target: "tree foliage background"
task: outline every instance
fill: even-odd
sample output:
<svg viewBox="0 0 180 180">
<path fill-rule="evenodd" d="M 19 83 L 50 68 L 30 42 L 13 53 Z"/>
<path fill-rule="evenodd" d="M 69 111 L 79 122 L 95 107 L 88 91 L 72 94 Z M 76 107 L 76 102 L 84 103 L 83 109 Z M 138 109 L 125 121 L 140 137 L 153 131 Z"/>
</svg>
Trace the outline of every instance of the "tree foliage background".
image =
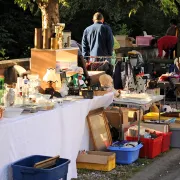
<svg viewBox="0 0 180 180">
<path fill-rule="evenodd" d="M 98 11 L 102 12 L 105 17 L 105 21 L 111 26 L 114 34 L 126 34 L 133 37 L 138 35 L 142 35 L 143 31 L 146 30 L 148 34 L 159 36 L 163 36 L 168 28 L 170 19 L 174 18 L 178 20 L 179 16 L 180 0 L 132 0 L 107 0 L 109 1 L 101 0 L 60 0 L 59 8 L 60 14 L 60 21 L 66 23 L 66 27 L 65 30 L 70 30 L 72 33 L 72 38 L 81 43 L 82 34 L 85 28 L 91 24 L 92 24 L 92 15 Z M 30 57 L 30 50 L 34 45 L 34 27 L 41 27 L 41 14 L 38 8 L 35 0 L 0 0 L 0 58 L 13 58 Z"/>
</svg>

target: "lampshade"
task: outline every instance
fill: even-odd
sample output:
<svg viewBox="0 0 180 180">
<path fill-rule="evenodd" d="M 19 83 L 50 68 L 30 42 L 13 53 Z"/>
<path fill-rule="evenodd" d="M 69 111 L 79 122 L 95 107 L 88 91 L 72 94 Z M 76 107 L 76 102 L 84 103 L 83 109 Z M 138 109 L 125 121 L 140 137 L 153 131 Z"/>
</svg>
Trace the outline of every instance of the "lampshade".
<svg viewBox="0 0 180 180">
<path fill-rule="evenodd" d="M 48 68 L 46 73 L 43 78 L 43 81 L 47 82 L 51 82 L 49 81 L 54 82 L 58 82 L 57 77 L 55 71 L 55 69 L 53 68 Z"/>
</svg>

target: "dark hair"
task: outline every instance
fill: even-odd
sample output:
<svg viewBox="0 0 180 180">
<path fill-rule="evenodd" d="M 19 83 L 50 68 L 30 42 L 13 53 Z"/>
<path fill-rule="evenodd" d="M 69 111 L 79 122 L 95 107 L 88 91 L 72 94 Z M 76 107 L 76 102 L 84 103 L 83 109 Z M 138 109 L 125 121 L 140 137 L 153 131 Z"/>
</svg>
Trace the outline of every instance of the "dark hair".
<svg viewBox="0 0 180 180">
<path fill-rule="evenodd" d="M 100 12 L 96 12 L 93 16 L 93 20 L 102 20 L 104 18 L 102 14 Z"/>
<path fill-rule="evenodd" d="M 157 39 L 152 39 L 150 43 L 150 47 L 151 45 L 152 47 L 157 43 Z"/>
<path fill-rule="evenodd" d="M 12 67 L 7 67 L 9 68 L 5 69 L 4 74 L 4 78 L 5 78 L 4 82 L 7 84 L 10 84 L 18 82 L 17 81 L 18 74 L 17 73 L 14 67 L 15 66 L 10 66 Z"/>
<path fill-rule="evenodd" d="M 177 23 L 176 19 L 171 19 L 170 22 L 171 24 L 176 25 L 177 25 Z"/>
</svg>

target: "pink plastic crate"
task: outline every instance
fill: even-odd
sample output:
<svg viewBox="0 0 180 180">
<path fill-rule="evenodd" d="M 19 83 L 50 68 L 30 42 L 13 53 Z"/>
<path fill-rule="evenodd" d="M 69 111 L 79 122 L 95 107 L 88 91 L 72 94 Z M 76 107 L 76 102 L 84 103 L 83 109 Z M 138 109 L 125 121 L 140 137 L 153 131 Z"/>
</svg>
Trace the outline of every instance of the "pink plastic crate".
<svg viewBox="0 0 180 180">
<path fill-rule="evenodd" d="M 136 36 L 136 44 L 139 46 L 150 46 L 150 43 L 153 38 L 152 36 Z"/>
</svg>

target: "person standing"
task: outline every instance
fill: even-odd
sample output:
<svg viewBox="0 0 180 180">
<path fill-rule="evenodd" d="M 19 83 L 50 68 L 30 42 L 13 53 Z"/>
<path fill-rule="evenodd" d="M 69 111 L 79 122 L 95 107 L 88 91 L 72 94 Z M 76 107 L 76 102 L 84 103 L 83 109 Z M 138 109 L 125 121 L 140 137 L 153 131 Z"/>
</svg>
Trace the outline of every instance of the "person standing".
<svg viewBox="0 0 180 180">
<path fill-rule="evenodd" d="M 106 24 L 104 24 L 104 19 L 103 15 L 99 12 L 98 12 L 93 15 L 93 20 L 94 24 L 91 25 L 85 29 L 83 34 L 82 41 L 82 54 L 86 59 L 86 56 L 112 56 L 114 42 L 113 35 L 111 28 Z"/>
<path fill-rule="evenodd" d="M 71 47 L 77 47 L 78 49 L 78 60 L 77 64 L 78 66 L 83 68 L 84 74 L 85 77 L 88 82 L 90 81 L 90 77 L 87 70 L 86 65 L 86 64 L 82 55 L 82 48 L 81 44 L 80 44 L 76 41 L 75 40 L 71 40 Z"/>
</svg>

